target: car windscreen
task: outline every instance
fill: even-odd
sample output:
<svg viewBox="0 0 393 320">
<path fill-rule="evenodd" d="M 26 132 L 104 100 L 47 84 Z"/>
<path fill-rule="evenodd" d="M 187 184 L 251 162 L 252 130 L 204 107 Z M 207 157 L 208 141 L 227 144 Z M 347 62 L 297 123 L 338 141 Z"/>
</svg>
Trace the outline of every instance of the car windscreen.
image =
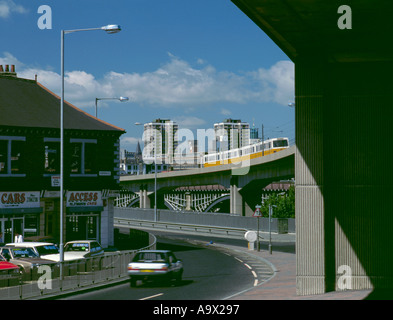
<svg viewBox="0 0 393 320">
<path fill-rule="evenodd" d="M 52 244 L 54 245 L 47 245 L 37 246 L 36 249 L 40 256 L 42 255 L 57 254 L 59 253 L 59 249 L 56 245 Z"/>
<path fill-rule="evenodd" d="M 165 262 L 165 254 L 163 253 L 149 252 L 146 252 L 142 253 L 138 253 L 133 260 L 133 262 Z"/>
<path fill-rule="evenodd" d="M 13 257 L 16 258 L 34 258 L 38 257 L 34 251 L 30 248 L 12 248 Z"/>
<path fill-rule="evenodd" d="M 89 243 L 71 243 L 66 245 L 64 251 L 68 251 L 79 252 L 89 251 Z"/>
</svg>

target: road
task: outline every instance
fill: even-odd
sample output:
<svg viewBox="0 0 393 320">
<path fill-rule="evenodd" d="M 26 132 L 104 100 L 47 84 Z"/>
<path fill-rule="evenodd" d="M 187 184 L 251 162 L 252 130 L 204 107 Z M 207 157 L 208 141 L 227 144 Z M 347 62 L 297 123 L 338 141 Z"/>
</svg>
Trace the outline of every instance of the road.
<svg viewBox="0 0 393 320">
<path fill-rule="evenodd" d="M 170 235 L 171 239 L 167 238 L 168 234 L 156 233 L 158 241 L 157 249 L 168 249 L 173 251 L 177 257 L 183 261 L 184 267 L 183 281 L 178 285 L 173 284 L 168 286 L 163 283 L 155 283 L 155 282 L 139 284 L 137 288 L 131 288 L 128 282 L 108 288 L 67 297 L 66 300 L 148 300 L 152 299 L 157 300 L 222 300 L 232 295 L 252 287 L 255 283 L 255 276 L 245 264 L 234 257 L 225 253 L 215 250 L 209 249 L 209 241 L 204 245 L 193 245 L 184 241 L 177 235 Z"/>
</svg>

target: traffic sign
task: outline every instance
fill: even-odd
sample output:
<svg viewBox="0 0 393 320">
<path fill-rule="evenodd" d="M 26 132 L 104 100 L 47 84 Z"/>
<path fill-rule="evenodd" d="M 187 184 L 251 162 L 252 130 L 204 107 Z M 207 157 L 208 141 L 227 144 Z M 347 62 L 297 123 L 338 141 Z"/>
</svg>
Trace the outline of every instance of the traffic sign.
<svg viewBox="0 0 393 320">
<path fill-rule="evenodd" d="M 260 207 L 257 206 L 255 211 L 254 212 L 253 217 L 262 217 L 262 214 L 260 210 Z"/>
</svg>

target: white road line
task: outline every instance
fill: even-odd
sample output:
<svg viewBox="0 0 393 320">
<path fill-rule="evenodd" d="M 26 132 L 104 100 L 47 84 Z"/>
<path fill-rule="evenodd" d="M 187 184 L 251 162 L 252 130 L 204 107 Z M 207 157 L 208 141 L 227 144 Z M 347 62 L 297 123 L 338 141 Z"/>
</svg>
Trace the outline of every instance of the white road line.
<svg viewBox="0 0 393 320">
<path fill-rule="evenodd" d="M 159 293 L 161 294 L 158 294 L 151 296 L 139 299 L 140 300 L 146 300 L 150 299 L 163 295 L 163 293 Z"/>
<path fill-rule="evenodd" d="M 255 278 L 257 278 L 258 277 L 255 271 L 252 270 L 251 272 L 252 272 Z"/>
<path fill-rule="evenodd" d="M 254 282 L 254 287 L 258 285 L 258 280 L 256 278 Z"/>
<path fill-rule="evenodd" d="M 248 264 L 244 263 L 245 266 L 251 270 L 252 269 Z"/>
<path fill-rule="evenodd" d="M 244 262 L 240 259 L 236 257 L 234 257 L 235 259 L 242 263 Z"/>
</svg>

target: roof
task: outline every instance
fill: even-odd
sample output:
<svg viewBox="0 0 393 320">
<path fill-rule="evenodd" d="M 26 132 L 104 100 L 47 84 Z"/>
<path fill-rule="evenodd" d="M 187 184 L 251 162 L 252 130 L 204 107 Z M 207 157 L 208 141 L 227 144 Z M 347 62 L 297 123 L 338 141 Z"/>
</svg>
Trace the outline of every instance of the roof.
<svg viewBox="0 0 393 320">
<path fill-rule="evenodd" d="M 0 122 L 0 126 L 44 128 L 51 128 L 60 129 L 60 97 L 55 94 L 41 84 L 35 81 L 13 77 L 0 77 L 0 109 L 1 113 Z M 117 127 L 99 119 L 79 109 L 73 105 L 65 101 L 64 104 L 64 129 L 81 130 L 106 131 L 116 131 L 120 133 L 125 133 L 124 129 Z"/>
</svg>

